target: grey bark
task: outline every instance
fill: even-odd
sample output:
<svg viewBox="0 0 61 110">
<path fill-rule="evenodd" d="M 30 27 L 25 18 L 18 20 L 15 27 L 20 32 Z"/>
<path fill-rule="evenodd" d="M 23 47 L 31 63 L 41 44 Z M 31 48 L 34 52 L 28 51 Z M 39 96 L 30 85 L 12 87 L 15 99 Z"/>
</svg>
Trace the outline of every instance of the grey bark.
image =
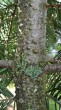
<svg viewBox="0 0 61 110">
<path fill-rule="evenodd" d="M 11 70 L 14 66 L 14 62 L 11 60 L 0 60 L 0 68 L 11 68 Z"/>
<path fill-rule="evenodd" d="M 18 11 L 18 20 L 19 18 L 18 22 L 19 26 L 18 28 L 19 32 L 18 37 L 18 46 L 17 50 L 18 54 L 17 53 L 18 57 L 17 55 L 18 59 L 18 62 L 20 62 L 21 57 L 20 57 L 22 52 L 24 52 L 26 56 L 26 59 L 27 63 L 33 66 L 37 65 L 40 62 L 44 62 L 45 60 L 46 51 L 45 47 L 46 39 L 46 8 L 44 4 L 46 3 L 46 0 L 18 0 L 18 6 L 19 4 Z M 31 79 L 31 78 L 27 76 L 22 73 L 18 73 L 20 74 L 16 79 L 16 98 L 17 106 L 17 110 L 46 110 L 45 97 L 45 74 L 44 76 L 43 74 L 41 78 Z"/>
<path fill-rule="evenodd" d="M 20 35 L 22 35 L 23 43 L 23 49 L 26 55 L 26 60 L 27 58 L 28 63 L 36 63 L 40 61 L 40 60 L 43 61 L 45 60 L 45 53 L 46 55 L 45 51 L 46 35 L 46 9 L 44 3 L 46 3 L 46 0 L 28 0 L 22 1 L 24 0 L 19 0 L 20 7 L 18 7 L 19 9 L 20 14 L 19 12 L 19 19 L 20 17 L 19 22 L 19 27 Z"/>
</svg>

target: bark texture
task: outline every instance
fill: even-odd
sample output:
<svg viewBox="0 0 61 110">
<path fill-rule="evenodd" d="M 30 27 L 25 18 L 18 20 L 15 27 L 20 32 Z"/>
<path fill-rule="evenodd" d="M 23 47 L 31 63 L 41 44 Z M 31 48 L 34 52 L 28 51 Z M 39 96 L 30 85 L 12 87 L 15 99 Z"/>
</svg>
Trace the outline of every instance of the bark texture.
<svg viewBox="0 0 61 110">
<path fill-rule="evenodd" d="M 26 57 L 26 59 L 27 63 L 33 66 L 37 65 L 40 61 L 43 62 L 45 61 L 46 50 L 45 50 L 46 34 L 46 8 L 44 4 L 46 3 L 46 0 L 18 0 L 18 6 L 19 4 L 18 11 L 18 20 L 19 18 L 18 22 L 19 26 L 18 28 L 19 32 L 18 41 L 18 48 L 17 52 L 18 50 L 19 60 L 20 60 L 21 51 L 20 50 L 25 53 Z M 46 110 L 45 97 L 45 75 L 41 75 L 43 76 L 39 78 L 33 78 L 29 77 L 22 72 L 22 73 L 18 73 L 20 74 L 19 77 L 16 78 L 16 98 L 17 106 L 17 110 Z"/>
<path fill-rule="evenodd" d="M 35 79 L 31 79 L 31 78 L 27 76 L 22 74 L 22 76 L 21 74 L 19 78 L 17 78 L 16 85 L 16 95 L 17 93 L 16 98 L 17 106 L 17 110 L 46 110 L 45 97 L 45 93 L 44 88 L 45 84 L 44 86 L 44 82 L 43 78 L 45 77 L 40 77 Z M 42 84 L 42 85 L 39 84 L 43 83 Z"/>
<path fill-rule="evenodd" d="M 18 7 L 19 9 L 20 14 L 19 12 L 19 19 L 20 17 L 19 22 L 19 27 L 20 35 L 22 35 L 23 43 L 23 49 L 26 55 L 26 60 L 27 58 L 28 63 L 34 63 L 32 62 L 36 63 L 40 61 L 40 60 L 43 61 L 45 60 L 45 51 L 46 35 L 46 8 L 44 4 L 46 1 L 47 0 L 26 0 L 22 1 L 24 0 L 19 0 L 19 4 L 20 6 Z"/>
</svg>

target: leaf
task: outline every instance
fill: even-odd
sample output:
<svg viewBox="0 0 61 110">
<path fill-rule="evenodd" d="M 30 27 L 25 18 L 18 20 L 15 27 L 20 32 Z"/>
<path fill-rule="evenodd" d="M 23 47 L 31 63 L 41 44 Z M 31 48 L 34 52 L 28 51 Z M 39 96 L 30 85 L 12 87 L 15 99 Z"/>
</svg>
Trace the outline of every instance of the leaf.
<svg viewBox="0 0 61 110">
<path fill-rule="evenodd" d="M 0 73 L 2 73 L 6 71 L 8 69 L 6 68 L 2 68 L 4 69 L 0 70 Z"/>
<path fill-rule="evenodd" d="M 0 93 L 1 93 L 6 97 L 10 98 L 14 96 L 7 88 L 3 86 L 3 88 L 0 84 Z"/>
</svg>

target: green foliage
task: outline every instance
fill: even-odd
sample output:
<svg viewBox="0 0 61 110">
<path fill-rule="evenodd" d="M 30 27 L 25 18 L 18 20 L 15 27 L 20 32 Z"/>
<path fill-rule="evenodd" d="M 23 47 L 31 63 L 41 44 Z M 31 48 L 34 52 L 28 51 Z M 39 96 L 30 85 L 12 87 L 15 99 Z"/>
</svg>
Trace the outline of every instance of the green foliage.
<svg viewBox="0 0 61 110">
<path fill-rule="evenodd" d="M 61 7 L 51 7 L 49 8 L 48 9 L 48 15 L 47 22 L 48 20 L 47 27 L 47 49 L 49 50 L 51 47 L 57 50 L 57 51 L 60 50 L 61 50 L 61 44 L 59 44 L 57 43 L 58 39 L 61 39 Z M 54 73 L 56 74 L 52 73 L 51 74 L 47 76 L 47 93 L 52 99 L 53 97 L 53 99 L 57 104 L 58 100 L 60 103 L 61 95 L 61 73 Z M 48 0 L 48 3 L 53 4 L 61 4 L 61 3 L 60 3 L 55 0 Z M 60 57 L 60 54 L 59 55 Z"/>
<path fill-rule="evenodd" d="M 52 74 L 54 73 L 50 74 L 52 75 L 48 75 L 48 79 L 47 88 L 47 94 L 51 96 L 56 103 L 58 102 L 60 102 L 61 98 L 61 73 Z M 58 104 L 59 104 L 60 103 L 58 103 Z"/>
<path fill-rule="evenodd" d="M 2 58 L 7 59 L 13 59 L 15 56 L 16 47 L 17 37 L 17 14 L 16 16 L 17 11 L 15 5 L 15 1 L 13 0 L 14 1 L 9 0 L 8 2 L 8 0 L 4 1 L 6 0 L 1 0 L 0 3 L 0 8 L 1 6 L 0 11 L 0 26 L 1 24 L 0 29 L 0 47 L 1 45 L 0 52 L 1 53 L 0 56 L 1 56 L 0 59 L 4 59 Z M 4 55 L 3 53 L 4 51 Z"/>
<path fill-rule="evenodd" d="M 42 71 L 41 66 L 40 68 L 38 64 L 36 65 L 28 65 L 26 61 L 26 56 L 23 52 L 22 56 L 21 61 L 22 62 L 18 65 L 17 63 L 17 67 L 16 71 L 21 71 L 18 73 L 22 74 L 23 73 L 31 77 L 31 78 L 35 78 L 36 77 L 40 74 L 42 73 Z"/>
<path fill-rule="evenodd" d="M 49 109 L 52 110 L 59 110 L 59 105 L 58 104 L 54 104 L 56 103 L 51 99 L 49 101 Z"/>
<path fill-rule="evenodd" d="M 59 7 L 49 7 L 47 13 L 47 37 L 46 35 L 47 39 L 47 40 L 46 44 L 48 51 L 50 47 L 55 48 L 56 50 L 55 45 L 57 48 L 56 44 L 58 43 L 56 43 L 59 38 L 61 39 L 61 8 Z M 61 4 L 55 0 L 48 0 L 48 3 L 51 4 Z"/>
<path fill-rule="evenodd" d="M 38 75 L 42 73 L 42 69 L 37 65 L 33 66 L 34 65 L 30 65 L 30 67 L 29 65 L 27 69 L 26 67 L 25 74 L 26 74 L 32 77 L 33 78 L 37 77 Z"/>
<path fill-rule="evenodd" d="M 11 72 L 13 71 L 11 71 L 6 68 L 2 68 L 4 69 L 0 69 L 0 110 L 6 110 L 6 107 L 10 105 L 13 101 L 14 96 L 7 88 L 8 84 L 12 81 L 12 76 Z M 5 100 L 4 101 L 4 99 L 5 99 Z"/>
<path fill-rule="evenodd" d="M 14 60 L 15 56 L 16 48 L 17 43 L 16 45 L 17 39 L 17 10 L 15 6 L 16 2 L 16 0 L 0 0 L 0 60 L 3 59 L 7 60 L 8 59 Z M 1 69 L 3 68 L 0 68 L 0 100 L 1 98 L 0 105 L 0 110 L 6 110 L 6 107 L 10 105 L 13 101 L 13 97 L 14 97 L 12 93 L 7 89 L 7 85 L 8 86 L 11 81 L 12 83 L 13 78 L 13 74 L 12 70 L 5 68 Z M 3 100 L 3 95 L 5 99 L 6 100 Z M 6 99 L 7 97 L 8 99 L 7 101 Z"/>
</svg>

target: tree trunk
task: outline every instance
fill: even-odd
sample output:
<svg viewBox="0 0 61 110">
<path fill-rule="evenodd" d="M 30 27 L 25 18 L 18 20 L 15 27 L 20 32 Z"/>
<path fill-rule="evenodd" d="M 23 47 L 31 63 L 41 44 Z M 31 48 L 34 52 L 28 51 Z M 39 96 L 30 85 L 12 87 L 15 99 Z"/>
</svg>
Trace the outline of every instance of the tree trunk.
<svg viewBox="0 0 61 110">
<path fill-rule="evenodd" d="M 47 13 L 45 5 L 46 1 L 47 0 L 18 0 L 18 22 L 19 26 L 18 30 L 19 28 L 18 39 L 18 46 L 17 50 L 18 54 L 18 61 L 20 64 L 21 54 L 21 53 L 25 53 L 26 57 L 25 56 L 27 64 L 31 66 L 30 67 L 32 66 L 32 68 L 37 66 L 40 61 L 42 65 L 42 62 L 45 62 L 46 48 L 45 49 L 46 37 L 46 13 Z M 31 78 L 29 74 L 29 76 L 25 74 L 21 73 L 19 73 L 19 77 L 16 78 L 16 98 L 17 106 L 17 110 L 46 110 L 45 93 L 45 82 L 46 80 L 45 75 L 42 75 L 42 77 L 32 78 Z"/>
</svg>

